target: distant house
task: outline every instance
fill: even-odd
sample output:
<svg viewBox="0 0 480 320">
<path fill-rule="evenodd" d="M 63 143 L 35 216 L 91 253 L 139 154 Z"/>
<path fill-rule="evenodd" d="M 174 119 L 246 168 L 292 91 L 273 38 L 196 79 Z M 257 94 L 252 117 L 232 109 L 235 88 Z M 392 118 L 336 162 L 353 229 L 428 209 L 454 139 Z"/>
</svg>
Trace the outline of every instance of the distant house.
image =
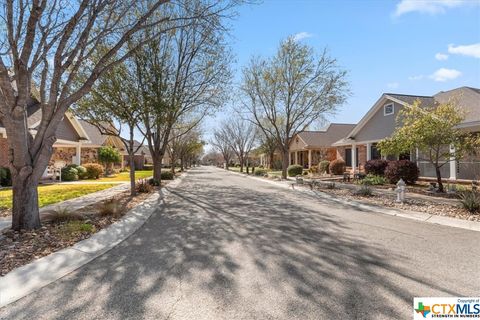
<svg viewBox="0 0 480 320">
<path fill-rule="evenodd" d="M 290 142 L 289 149 L 289 163 L 302 165 L 305 168 L 310 168 L 317 165 L 320 161 L 325 160 L 331 161 L 337 159 L 337 149 L 331 145 L 348 134 L 355 126 L 354 124 L 348 124 L 332 123 L 324 131 L 303 131 L 293 136 Z"/>
<path fill-rule="evenodd" d="M 452 99 L 456 102 L 459 107 L 465 111 L 466 117 L 460 126 L 462 130 L 473 132 L 480 132 L 480 89 L 467 87 L 463 87 L 439 93 L 432 96 L 423 96 L 388 93 L 383 94 L 354 128 L 347 134 L 333 144 L 337 149 L 337 155 L 345 160 L 348 170 L 354 172 L 363 170 L 366 161 L 373 159 L 378 159 L 382 157 L 376 146 L 377 142 L 392 135 L 395 129 L 397 116 L 402 108 L 409 107 L 418 99 L 423 106 L 433 106 L 439 103 L 445 103 Z M 467 180 L 478 179 L 480 175 L 480 159 L 472 155 L 460 161 L 451 161 L 449 165 L 442 166 L 442 177 L 448 177 L 452 180 L 463 179 Z M 418 151 L 406 154 L 386 157 L 388 159 L 408 159 L 417 162 L 422 177 L 435 177 L 434 167 L 427 162 L 419 160 Z"/>
</svg>

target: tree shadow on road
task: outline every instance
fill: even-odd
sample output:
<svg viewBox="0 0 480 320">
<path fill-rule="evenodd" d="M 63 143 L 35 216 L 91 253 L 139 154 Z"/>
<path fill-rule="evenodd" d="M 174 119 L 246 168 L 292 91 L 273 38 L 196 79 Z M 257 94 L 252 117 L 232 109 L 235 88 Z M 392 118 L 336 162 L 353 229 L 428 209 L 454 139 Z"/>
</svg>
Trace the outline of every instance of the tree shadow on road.
<svg viewBox="0 0 480 320">
<path fill-rule="evenodd" d="M 386 249 L 349 234 L 349 227 L 328 213 L 328 208 L 315 210 L 307 208 L 300 202 L 283 197 L 286 192 L 272 187 L 259 191 L 233 184 L 227 187 L 215 185 L 210 178 L 200 170 L 179 188 L 171 191 L 173 196 L 145 224 L 141 229 L 120 245 L 67 277 L 48 286 L 8 307 L 4 312 L 9 319 L 26 318 L 41 318 L 49 314 L 56 318 L 96 317 L 119 318 L 167 318 L 175 312 L 175 306 L 183 299 L 191 298 L 182 288 L 198 284 L 204 295 L 209 296 L 224 310 L 236 310 L 230 318 L 320 318 L 400 318 L 397 305 L 385 303 L 386 298 L 412 305 L 411 293 L 391 279 L 428 286 L 446 295 L 459 295 L 459 293 L 445 290 L 420 278 L 413 278 L 404 270 L 398 267 L 396 262 L 407 257 L 386 257 Z M 279 304 L 274 311 L 263 307 L 263 303 Z M 209 318 L 204 314 L 197 314 L 197 318 Z M 191 305 L 194 312 L 202 307 Z M 247 297 L 244 292 L 250 292 L 253 297 Z M 256 293 L 264 301 L 257 301 Z M 242 307 L 241 301 L 249 303 Z"/>
</svg>

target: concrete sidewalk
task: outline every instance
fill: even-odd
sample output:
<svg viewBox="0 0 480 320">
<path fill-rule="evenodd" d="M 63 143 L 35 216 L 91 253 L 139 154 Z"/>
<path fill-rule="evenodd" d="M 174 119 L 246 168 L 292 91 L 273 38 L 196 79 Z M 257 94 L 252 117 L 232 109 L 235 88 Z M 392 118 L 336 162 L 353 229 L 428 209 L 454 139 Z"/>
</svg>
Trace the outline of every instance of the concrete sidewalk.
<svg viewBox="0 0 480 320">
<path fill-rule="evenodd" d="M 92 193 L 76 198 L 71 199 L 61 202 L 50 205 L 40 208 L 40 214 L 44 213 L 50 210 L 54 210 L 60 208 L 67 208 L 73 211 L 89 205 L 103 201 L 125 191 L 129 190 L 131 184 L 127 183 L 123 183 L 119 185 L 108 189 L 107 189 Z M 6 217 L 0 217 L 0 230 L 11 227 L 11 216 Z"/>
</svg>

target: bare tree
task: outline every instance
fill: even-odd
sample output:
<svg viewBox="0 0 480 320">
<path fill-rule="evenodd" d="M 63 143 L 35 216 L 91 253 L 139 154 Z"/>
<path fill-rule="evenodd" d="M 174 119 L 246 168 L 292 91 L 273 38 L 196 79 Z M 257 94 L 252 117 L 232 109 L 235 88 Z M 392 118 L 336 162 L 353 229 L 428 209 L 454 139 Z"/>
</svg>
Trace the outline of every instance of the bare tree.
<svg viewBox="0 0 480 320">
<path fill-rule="evenodd" d="M 243 172 L 243 169 L 246 164 L 249 154 L 253 147 L 256 137 L 256 126 L 251 122 L 238 118 L 234 121 L 224 122 L 221 130 L 223 131 L 231 148 L 234 152 L 238 159 L 240 163 L 240 172 Z M 247 174 L 248 172 L 248 165 L 247 167 Z"/>
<path fill-rule="evenodd" d="M 297 133 L 305 130 L 315 122 L 322 119 L 328 113 L 334 112 L 346 99 L 349 93 L 346 78 L 346 72 L 339 68 L 336 60 L 328 56 L 325 49 L 317 59 L 312 48 L 290 37 L 282 42 L 275 56 L 269 59 L 253 58 L 243 70 L 243 79 L 241 89 L 243 96 L 242 100 L 249 115 L 266 136 L 273 137 L 282 153 L 282 176 L 286 179 L 288 163 L 290 139 Z"/>
<path fill-rule="evenodd" d="M 75 115 L 81 119 L 95 126 L 102 134 L 118 137 L 123 143 L 128 154 L 129 160 L 131 196 L 136 195 L 135 166 L 135 154 L 142 146 L 143 141 L 139 144 L 135 144 L 135 130 L 137 126 L 139 114 L 139 102 L 134 70 L 128 60 L 127 61 L 115 67 L 98 80 L 92 89 L 90 93 L 80 100 L 74 109 Z M 121 130 L 125 127 L 127 132 Z"/>
<path fill-rule="evenodd" d="M 191 166 L 191 162 L 199 156 L 203 151 L 203 147 L 204 143 L 201 139 L 201 133 L 198 128 L 194 128 L 185 134 L 177 134 L 175 129 L 172 132 L 172 137 L 169 142 L 170 152 L 170 157 L 172 165 L 171 167 L 172 173 L 175 173 L 175 164 L 179 159 L 181 171 L 184 171 L 186 166 L 187 167 Z"/>
<path fill-rule="evenodd" d="M 210 143 L 214 148 L 216 150 L 221 154 L 225 163 L 225 169 L 229 170 L 228 169 L 230 162 L 234 156 L 234 153 L 231 147 L 230 140 L 229 142 L 230 137 L 223 129 L 218 129 L 213 132 L 213 137 L 210 141 Z M 212 159 L 215 157 L 213 156 L 208 159 Z"/>
<path fill-rule="evenodd" d="M 5 29 L 0 35 L 0 118 L 6 129 L 10 151 L 10 165 L 13 183 L 13 209 L 12 228 L 16 230 L 38 228 L 40 224 L 37 188 L 38 182 L 46 168 L 53 151 L 56 129 L 70 106 L 88 93 L 96 80 L 111 68 L 128 58 L 133 52 L 152 39 L 164 35 L 178 27 L 191 24 L 192 19 L 207 19 L 209 15 L 216 15 L 236 2 L 207 1 L 209 11 L 184 10 L 187 0 L 171 3 L 167 0 L 141 0 L 133 1 L 111 0 L 83 0 L 79 1 L 61 0 L 52 1 L 42 0 L 5 0 L 0 8 L 0 18 Z M 27 125 L 28 104 L 33 95 L 39 102 L 43 117 L 34 132 Z M 154 27 L 155 32 L 139 35 L 139 31 Z M 91 58 L 98 55 L 94 63 Z"/>
<path fill-rule="evenodd" d="M 184 129 L 186 133 L 193 128 L 208 114 L 222 105 L 225 100 L 225 94 L 231 77 L 230 66 L 231 57 L 224 43 L 225 30 L 222 25 L 222 20 L 220 16 L 211 15 L 206 23 L 204 19 L 193 20 L 188 28 L 179 28 L 172 32 L 170 37 L 160 37 L 149 43 L 135 55 L 136 62 L 143 103 L 140 129 L 145 136 L 147 140 L 154 164 L 154 179 L 161 181 L 161 172 L 162 160 L 171 137 L 172 128 L 183 118 L 197 119 Z M 198 11 L 200 3 L 192 4 L 193 10 L 186 6 L 186 10 Z"/>
</svg>

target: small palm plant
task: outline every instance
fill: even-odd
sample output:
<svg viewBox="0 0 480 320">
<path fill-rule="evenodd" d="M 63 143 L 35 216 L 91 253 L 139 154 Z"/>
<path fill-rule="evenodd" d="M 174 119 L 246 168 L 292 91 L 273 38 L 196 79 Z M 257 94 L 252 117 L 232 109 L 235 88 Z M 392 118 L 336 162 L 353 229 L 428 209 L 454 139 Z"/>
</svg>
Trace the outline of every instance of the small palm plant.
<svg viewBox="0 0 480 320">
<path fill-rule="evenodd" d="M 464 209 L 465 209 L 471 213 L 475 213 L 479 211 L 480 211 L 480 193 L 472 190 L 473 191 L 465 191 L 460 193 L 460 201 Z"/>
</svg>

